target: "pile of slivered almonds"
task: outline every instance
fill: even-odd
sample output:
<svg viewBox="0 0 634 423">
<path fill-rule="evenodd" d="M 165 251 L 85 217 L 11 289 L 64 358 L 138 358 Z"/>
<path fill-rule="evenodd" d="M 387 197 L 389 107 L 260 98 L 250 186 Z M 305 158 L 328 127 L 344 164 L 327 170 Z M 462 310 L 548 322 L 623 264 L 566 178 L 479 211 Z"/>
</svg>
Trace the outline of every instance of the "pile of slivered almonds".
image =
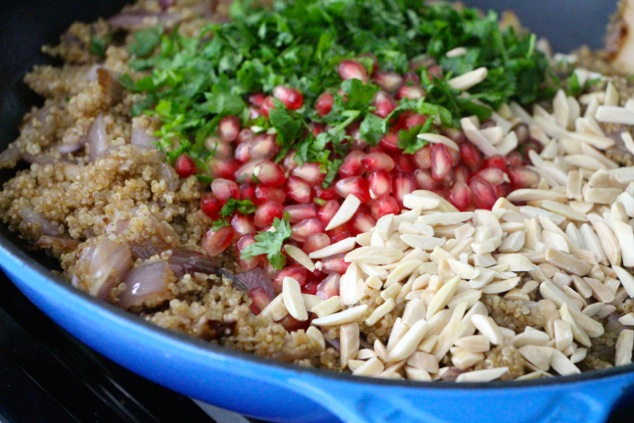
<svg viewBox="0 0 634 423">
<path fill-rule="evenodd" d="M 634 278 L 626 268 L 634 267 L 634 167 L 620 167 L 602 152 L 615 144 L 598 123 L 634 125 L 634 100 L 621 107 L 618 92 L 610 82 L 605 91 L 588 94 L 576 99 L 559 92 L 553 100 L 553 114 L 536 105 L 532 115 L 514 103 L 493 115 L 497 126 L 484 133 L 473 117 L 461 120 L 466 136 L 488 156 L 497 153 L 496 145 L 520 122 L 529 126 L 531 136 L 544 144 L 541 154 L 530 151 L 531 168 L 542 177 L 534 188 L 520 189 L 497 201 L 491 211 L 460 212 L 448 202 L 430 191 L 416 191 L 406 196 L 403 204 L 410 211 L 382 217 L 370 232 L 343 240 L 308 255 L 289 245 L 285 251 L 296 261 L 311 270 L 320 268 L 320 260 L 343 253 L 350 266 L 340 279 L 340 295 L 325 300 L 301 293 L 297 280 L 285 278 L 282 293 L 261 313 L 276 321 L 288 314 L 301 321 L 308 318 L 307 310 L 317 315 L 306 332 L 325 348 L 324 332 L 338 326 L 341 365 L 356 375 L 428 381 L 443 379 L 444 373 L 458 369 L 457 382 L 487 381 L 511 377 L 509 368 L 487 362 L 485 354 L 495 347 L 514 346 L 531 371 L 515 378 L 519 380 L 579 373 L 578 363 L 585 358 L 594 340 L 604 334 L 604 325 L 598 321 L 616 313 L 617 305 L 634 296 Z M 496 324 L 482 300 L 485 293 L 520 303 L 539 297 L 544 328 L 525 327 L 522 332 Z M 369 329 L 395 310 L 400 311 L 394 322 L 387 344 L 360 342 L 360 330 Z M 624 328 L 616 341 L 614 365 L 631 363 L 634 331 Z M 350 195 L 330 226 L 345 223 L 354 213 L 360 202 Z M 634 312 L 617 316 L 619 324 L 634 327 Z M 621 134 L 625 147 L 634 155 L 634 141 L 627 130 Z M 591 76 L 586 70 L 576 70 L 581 81 Z"/>
</svg>

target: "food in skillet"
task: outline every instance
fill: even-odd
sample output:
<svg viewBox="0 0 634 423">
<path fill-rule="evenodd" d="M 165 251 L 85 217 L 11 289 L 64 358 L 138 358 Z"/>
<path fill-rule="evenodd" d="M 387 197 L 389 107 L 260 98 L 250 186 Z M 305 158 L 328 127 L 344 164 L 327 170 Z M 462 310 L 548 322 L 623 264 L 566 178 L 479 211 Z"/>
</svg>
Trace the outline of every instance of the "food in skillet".
<svg viewBox="0 0 634 423">
<path fill-rule="evenodd" d="M 596 72 L 593 53 L 552 58 L 544 45 L 509 19 L 500 25 L 496 16 L 449 4 L 423 4 L 418 1 L 303 0 L 259 7 L 243 2 L 142 1 L 107 20 L 73 25 L 57 45 L 45 51 L 66 61 L 63 67 L 39 66 L 25 80 L 46 101 L 24 119 L 20 136 L 0 157 L 3 167 L 29 162 L 0 192 L 0 217 L 25 238 L 59 258 L 64 276 L 77 288 L 127 309 L 158 325 L 233 348 L 302 365 L 388 378 L 471 381 L 541 378 L 630 363 L 633 343 L 634 249 L 634 168 L 629 167 L 634 147 L 630 131 L 634 116 L 627 79 Z"/>
</svg>

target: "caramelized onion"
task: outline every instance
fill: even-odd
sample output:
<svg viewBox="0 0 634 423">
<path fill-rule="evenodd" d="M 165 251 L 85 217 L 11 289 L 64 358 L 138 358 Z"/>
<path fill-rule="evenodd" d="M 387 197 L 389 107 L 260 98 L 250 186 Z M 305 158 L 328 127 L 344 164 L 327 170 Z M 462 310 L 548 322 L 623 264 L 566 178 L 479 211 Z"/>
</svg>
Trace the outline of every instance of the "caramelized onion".
<svg viewBox="0 0 634 423">
<path fill-rule="evenodd" d="M 174 280 L 174 274 L 167 263 L 164 260 L 144 263 L 132 269 L 127 275 L 124 280 L 126 286 L 124 291 L 119 296 L 119 305 L 124 308 L 128 308 L 145 304 L 155 306 L 172 297 L 171 292 L 168 287 L 169 283 Z"/>
<path fill-rule="evenodd" d="M 43 235 L 36 241 L 34 245 L 36 248 L 47 249 L 51 249 L 60 251 L 65 252 L 69 252 L 75 250 L 79 246 L 80 242 L 76 240 L 70 238 L 58 237 L 46 235 Z"/>
<path fill-rule="evenodd" d="M 41 214 L 35 211 L 31 206 L 27 205 L 22 205 L 20 208 L 20 214 L 24 223 L 28 225 L 34 225 L 38 226 L 43 234 L 55 237 L 62 235 L 57 225 L 54 224 L 48 220 Z"/>
<path fill-rule="evenodd" d="M 105 122 L 101 114 L 96 117 L 88 131 L 87 136 L 87 140 L 90 146 L 90 160 L 94 161 L 108 149 L 107 133 L 106 132 Z"/>
<path fill-rule="evenodd" d="M 174 249 L 168 260 L 168 262 L 176 276 L 180 278 L 187 274 L 197 273 L 210 274 L 221 274 L 221 269 L 215 265 L 215 261 L 206 255 L 192 250 L 182 249 Z"/>
<path fill-rule="evenodd" d="M 87 248 L 89 251 L 82 252 L 79 260 L 85 259 L 89 260 L 88 273 L 89 288 L 88 292 L 92 295 L 102 299 L 106 298 L 112 288 L 123 280 L 132 267 L 132 256 L 128 245 L 124 244 L 120 244 L 107 238 L 105 238 L 92 247 Z"/>
<path fill-rule="evenodd" d="M 240 273 L 234 275 L 234 282 L 235 286 L 245 291 L 249 292 L 256 288 L 262 288 L 271 298 L 275 298 L 275 293 L 273 287 L 271 278 L 265 270 L 257 266 L 256 268 Z"/>
</svg>

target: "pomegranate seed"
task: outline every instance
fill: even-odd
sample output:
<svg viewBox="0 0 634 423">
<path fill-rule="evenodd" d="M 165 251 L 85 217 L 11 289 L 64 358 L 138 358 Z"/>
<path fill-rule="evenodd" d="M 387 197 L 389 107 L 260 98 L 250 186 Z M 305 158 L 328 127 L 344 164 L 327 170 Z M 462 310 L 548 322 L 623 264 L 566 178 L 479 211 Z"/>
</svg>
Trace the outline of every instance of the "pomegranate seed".
<svg viewBox="0 0 634 423">
<path fill-rule="evenodd" d="M 339 289 L 340 275 L 336 273 L 332 273 L 322 280 L 317 286 L 316 295 L 323 299 L 327 299 L 339 295 Z"/>
<path fill-rule="evenodd" d="M 307 254 L 309 254 L 313 252 L 321 249 L 331 245 L 331 241 L 329 236 L 324 233 L 318 233 L 308 236 L 302 247 L 303 251 Z"/>
<path fill-rule="evenodd" d="M 285 105 L 287 109 L 292 110 L 300 109 L 303 105 L 303 94 L 296 89 L 290 87 L 284 86 L 276 86 L 273 91 L 273 95 Z"/>
<path fill-rule="evenodd" d="M 459 151 L 452 148 L 448 148 L 447 146 L 447 150 L 452 160 L 452 167 L 453 167 L 457 166 L 460 162 L 460 155 Z"/>
<path fill-rule="evenodd" d="M 387 150 L 394 152 L 399 151 L 398 145 L 399 141 L 397 133 L 393 131 L 388 131 L 382 138 L 379 143 L 379 144 Z"/>
<path fill-rule="evenodd" d="M 422 88 L 417 86 L 413 86 L 403 85 L 398 90 L 396 97 L 398 100 L 405 99 L 412 99 L 416 100 L 425 96 L 425 92 Z"/>
<path fill-rule="evenodd" d="M 214 221 L 220 218 L 220 212 L 224 204 L 211 193 L 207 192 L 201 196 L 200 207 L 204 214 Z"/>
<path fill-rule="evenodd" d="M 254 161 L 250 161 L 246 163 L 236 170 L 235 175 L 235 180 L 240 183 L 245 182 L 254 182 L 254 172 L 255 168 L 261 164 L 264 160 L 256 160 Z"/>
<path fill-rule="evenodd" d="M 265 100 L 267 96 L 263 93 L 257 93 L 249 95 L 248 100 L 250 104 L 260 107 L 263 103 Z"/>
<path fill-rule="evenodd" d="M 431 148 L 431 175 L 435 180 L 441 181 L 445 179 L 448 175 L 451 170 L 452 164 L 452 158 L 446 146 L 442 144 L 434 144 Z"/>
<path fill-rule="evenodd" d="M 270 110 L 275 108 L 273 101 L 273 97 L 271 96 L 267 96 L 262 103 L 260 107 L 260 111 L 262 115 L 268 118 Z"/>
<path fill-rule="evenodd" d="M 483 179 L 479 177 L 472 177 L 469 183 L 469 187 L 472 193 L 472 198 L 475 204 L 478 208 L 489 209 L 493 206 L 497 198 L 496 192 L 494 188 L 490 183 Z"/>
<path fill-rule="evenodd" d="M 367 58 L 371 59 L 372 63 L 372 67 L 371 72 L 373 74 L 377 71 L 378 67 L 378 60 L 374 53 L 369 52 L 365 52 L 358 56 L 361 58 Z"/>
<path fill-rule="evenodd" d="M 373 219 L 377 220 L 383 216 L 389 214 L 398 214 L 401 209 L 399 205 L 395 199 L 390 196 L 380 198 L 380 199 L 373 203 L 371 207 L 371 212 Z"/>
<path fill-rule="evenodd" d="M 403 201 L 403 197 L 408 194 L 414 191 L 417 187 L 416 180 L 413 175 L 399 172 L 394 179 L 393 186 L 393 197 L 397 200 L 398 204 L 402 207 Z"/>
<path fill-rule="evenodd" d="M 511 191 L 511 185 L 507 183 L 503 183 L 499 185 L 494 187 L 496 192 L 496 196 L 499 198 L 500 197 L 506 197 Z"/>
<path fill-rule="evenodd" d="M 330 238 L 332 243 L 335 243 L 347 238 L 353 236 L 350 232 L 347 227 L 347 225 L 342 225 L 327 232 L 327 233 Z"/>
<path fill-rule="evenodd" d="M 251 300 L 250 311 L 255 315 L 259 315 L 260 313 L 272 300 L 267 292 L 263 288 L 257 287 L 250 290 L 248 294 Z"/>
<path fill-rule="evenodd" d="M 251 141 L 246 141 L 237 145 L 234 152 L 234 159 L 241 163 L 246 163 L 251 159 L 250 154 Z"/>
<path fill-rule="evenodd" d="M 352 231 L 351 232 L 356 235 L 362 233 L 368 232 L 374 227 L 376 223 L 376 219 L 372 215 L 368 208 L 361 206 L 353 218 L 349 223 L 349 227 Z"/>
<path fill-rule="evenodd" d="M 220 137 L 223 141 L 230 142 L 234 142 L 237 138 L 240 131 L 240 121 L 238 117 L 234 116 L 225 116 L 219 121 L 218 128 L 218 133 Z"/>
<path fill-rule="evenodd" d="M 539 182 L 540 176 L 531 170 L 523 167 L 518 167 L 509 169 L 508 175 L 511 182 L 513 188 L 528 188 L 536 186 Z"/>
<path fill-rule="evenodd" d="M 506 159 L 505 157 L 500 155 L 495 155 L 497 156 L 492 156 L 486 159 L 483 165 L 484 168 L 495 167 L 502 170 L 502 171 L 507 172 Z"/>
<path fill-rule="evenodd" d="M 397 171 L 408 173 L 412 173 L 415 168 L 415 163 L 412 155 L 402 154 L 398 154 L 394 157 L 396 158 L 395 167 Z"/>
<path fill-rule="evenodd" d="M 284 203 L 286 199 L 286 193 L 283 189 L 260 185 L 256 185 L 254 192 L 254 196 L 252 198 L 257 205 L 262 204 L 268 201 L 276 201 L 280 203 Z"/>
<path fill-rule="evenodd" d="M 215 257 L 219 255 L 229 247 L 235 235 L 234 229 L 230 226 L 225 226 L 216 230 L 212 229 L 206 232 L 201 241 L 201 246 L 209 257 Z"/>
<path fill-rule="evenodd" d="M 304 295 L 305 294 L 315 295 L 317 290 L 318 285 L 317 281 L 310 281 L 312 282 L 308 282 L 305 286 L 301 287 L 301 291 Z"/>
<path fill-rule="evenodd" d="M 236 140 L 237 143 L 249 142 L 254 138 L 254 134 L 250 129 L 246 128 L 243 128 L 239 133 Z"/>
<path fill-rule="evenodd" d="M 304 204 L 311 202 L 311 185 L 307 182 L 302 179 L 295 176 L 290 176 L 286 182 L 286 186 L 288 197 L 299 203 Z"/>
<path fill-rule="evenodd" d="M 207 168 L 208 166 L 210 176 L 213 178 L 233 178 L 235 173 L 239 167 L 239 163 L 235 160 L 230 160 L 215 158 L 211 158 L 207 163 Z"/>
<path fill-rule="evenodd" d="M 373 100 L 373 104 L 376 108 L 373 113 L 378 116 L 382 118 L 386 118 L 397 106 L 396 100 L 389 94 L 383 91 L 379 91 L 375 96 Z"/>
<path fill-rule="evenodd" d="M 282 164 L 283 169 L 287 172 L 291 172 L 292 170 L 298 166 L 298 164 L 296 160 L 295 159 L 296 151 L 292 150 L 285 156 L 283 161 Z"/>
<path fill-rule="evenodd" d="M 254 268 L 261 264 L 264 256 L 260 256 L 252 257 L 248 259 L 242 259 L 241 254 L 248 245 L 255 243 L 255 239 L 253 233 L 249 233 L 240 237 L 237 242 L 236 247 L 238 251 L 238 263 L 241 269 L 245 270 L 249 270 Z"/>
<path fill-rule="evenodd" d="M 338 73 L 342 80 L 358 79 L 365 83 L 368 81 L 368 75 L 366 70 L 364 66 L 360 63 L 354 60 L 343 60 L 340 64 L 338 68 Z"/>
<path fill-rule="evenodd" d="M 238 213 L 235 213 L 232 217 L 231 221 L 231 225 L 238 236 L 239 235 L 253 234 L 256 232 L 256 228 L 254 224 L 253 220 L 250 216 L 246 216 Z"/>
<path fill-rule="evenodd" d="M 196 163 L 191 157 L 183 153 L 175 160 L 174 168 L 179 177 L 184 178 L 194 175 L 197 173 Z"/>
<path fill-rule="evenodd" d="M 431 148 L 429 145 L 420 149 L 413 155 L 413 159 L 415 163 L 419 169 L 431 169 Z"/>
<path fill-rule="evenodd" d="M 505 172 L 496 167 L 491 167 L 480 170 L 473 176 L 481 177 L 492 185 L 497 186 L 509 181 L 509 179 Z"/>
<path fill-rule="evenodd" d="M 337 199 L 338 197 L 335 186 L 333 185 L 326 189 L 324 189 L 321 185 L 317 185 L 314 187 L 315 197 L 326 201 Z"/>
<path fill-rule="evenodd" d="M 369 190 L 371 198 L 378 199 L 387 196 L 391 193 L 392 181 L 390 175 L 384 170 L 380 170 L 375 172 L 370 173 L 367 178 L 368 180 Z"/>
<path fill-rule="evenodd" d="M 336 200 L 329 200 L 317 211 L 317 216 L 320 220 L 324 226 L 327 226 L 340 207 L 340 203 Z"/>
<path fill-rule="evenodd" d="M 357 150 L 353 150 L 345 157 L 343 162 L 339 168 L 338 172 L 341 177 L 346 178 L 344 177 L 357 176 L 363 174 L 365 169 L 364 162 L 366 155 L 362 152 Z"/>
<path fill-rule="evenodd" d="M 300 286 L 304 286 L 307 283 L 310 276 L 310 272 L 306 268 L 301 265 L 297 264 L 292 264 L 287 266 L 276 274 L 272 281 L 275 292 L 281 292 L 282 290 L 283 281 L 285 277 L 290 277 L 294 279 L 298 282 Z"/>
<path fill-rule="evenodd" d="M 451 187 L 448 199 L 455 207 L 462 211 L 464 211 L 468 208 L 471 203 L 471 191 L 464 181 L 457 182 Z"/>
<path fill-rule="evenodd" d="M 462 164 L 459 164 L 454 170 L 454 181 L 457 182 L 464 182 L 466 183 L 469 178 L 470 173 L 469 170 L 466 165 Z"/>
<path fill-rule="evenodd" d="M 336 182 L 335 187 L 337 193 L 340 197 L 345 198 L 350 194 L 355 195 L 362 202 L 366 202 L 371 199 L 369 191 L 369 186 L 367 181 L 363 177 L 357 176 L 345 178 Z"/>
<path fill-rule="evenodd" d="M 264 160 L 253 168 L 253 176 L 257 178 L 260 182 L 262 184 L 266 186 L 274 186 L 274 187 L 282 185 L 285 181 L 285 177 L 283 171 L 280 166 L 268 160 Z"/>
<path fill-rule="evenodd" d="M 249 108 L 248 106 L 249 115 L 249 119 L 251 119 L 252 120 L 257 118 L 262 115 L 261 109 L 254 106 L 250 106 Z"/>
<path fill-rule="evenodd" d="M 262 134 L 257 136 L 250 142 L 249 149 L 249 156 L 251 160 L 264 159 L 272 159 L 278 154 L 279 148 L 276 142 L 276 136 L 272 134 Z"/>
<path fill-rule="evenodd" d="M 432 80 L 436 78 L 442 78 L 443 72 L 442 73 L 442 69 L 443 68 L 438 65 L 432 65 L 427 68 L 426 71 L 429 79 Z"/>
<path fill-rule="evenodd" d="M 524 161 L 523 157 L 521 155 L 518 151 L 513 151 L 507 155 L 507 164 L 509 168 L 512 167 L 518 167 L 523 165 Z"/>
<path fill-rule="evenodd" d="M 282 218 L 284 214 L 284 207 L 282 203 L 275 201 L 267 201 L 257 207 L 254 217 L 253 221 L 256 227 L 260 229 L 267 228 L 271 226 L 275 218 Z"/>
<path fill-rule="evenodd" d="M 320 116 L 325 116 L 330 113 L 331 110 L 334 103 L 334 98 L 332 94 L 327 92 L 325 92 L 320 95 L 316 101 L 315 105 L 315 109 Z"/>
<path fill-rule="evenodd" d="M 220 139 L 216 137 L 209 137 L 205 142 L 206 149 L 212 153 L 213 157 L 223 159 L 231 158 L 233 154 L 233 150 L 229 143 Z"/>
<path fill-rule="evenodd" d="M 415 72 L 411 71 L 406 73 L 403 76 L 403 84 L 407 86 L 419 86 L 420 84 L 420 78 L 418 74 Z"/>
<path fill-rule="evenodd" d="M 300 166 L 295 168 L 292 172 L 293 176 L 300 178 L 305 181 L 314 186 L 319 184 L 323 181 L 324 175 L 321 171 L 319 164 L 315 163 L 305 163 Z"/>
<path fill-rule="evenodd" d="M 409 129 L 420 126 L 424 125 L 428 119 L 427 116 L 421 114 L 408 112 L 410 113 L 404 113 L 399 116 L 399 122 L 402 126 L 402 129 Z"/>
<path fill-rule="evenodd" d="M 316 136 L 324 132 L 325 132 L 326 128 L 327 128 L 325 124 L 317 122 L 310 122 L 309 125 L 310 130 L 313 135 Z"/>
<path fill-rule="evenodd" d="M 466 137 L 462 130 L 455 128 L 448 128 L 443 131 L 444 135 L 451 139 L 459 145 L 468 142 Z"/>
<path fill-rule="evenodd" d="M 211 189 L 216 198 L 217 198 L 221 201 L 226 202 L 229 198 L 240 199 L 240 192 L 239 187 L 237 183 L 231 180 L 222 178 L 217 178 L 212 181 L 211 185 Z"/>
<path fill-rule="evenodd" d="M 305 242 L 308 237 L 313 234 L 318 233 L 323 233 L 325 228 L 321 221 L 316 218 L 309 218 L 301 221 L 292 226 L 292 230 L 291 239 L 300 242 Z"/>
<path fill-rule="evenodd" d="M 418 188 L 425 190 L 433 190 L 437 189 L 441 187 L 441 183 L 432 178 L 430 172 L 424 169 L 416 169 L 414 172 L 414 176 L 416 180 Z"/>
<path fill-rule="evenodd" d="M 291 333 L 299 330 L 303 330 L 307 329 L 310 325 L 310 318 L 304 321 L 300 321 L 294 318 L 289 314 L 276 322 L 282 325 L 287 332 Z M 302 293 L 304 290 L 302 287 Z"/>
<path fill-rule="evenodd" d="M 350 264 L 344 260 L 344 255 L 340 254 L 326 258 L 321 261 L 321 271 L 325 273 L 330 274 L 336 273 L 338 277 L 346 271 Z M 338 289 L 335 295 L 339 294 Z M 319 286 L 318 291 L 319 293 Z"/>
<path fill-rule="evenodd" d="M 240 198 L 243 200 L 253 200 L 255 196 L 255 193 L 256 189 L 255 185 L 248 183 L 244 183 L 239 186 L 240 194 Z"/>
<path fill-rule="evenodd" d="M 381 170 L 389 172 L 394 168 L 395 164 L 393 159 L 388 155 L 384 153 L 380 152 L 372 152 L 367 154 L 363 160 L 364 169 L 368 172 L 372 172 Z"/>
<path fill-rule="evenodd" d="M 289 213 L 289 220 L 292 224 L 300 221 L 306 219 L 317 217 L 317 206 L 314 204 L 295 204 L 293 205 L 289 205 L 285 207 L 285 212 Z"/>
<path fill-rule="evenodd" d="M 395 72 L 379 70 L 375 73 L 374 78 L 376 84 L 384 90 L 388 92 L 394 92 L 401 86 L 403 82 L 403 78 L 399 74 Z"/>
<path fill-rule="evenodd" d="M 482 156 L 480 152 L 475 145 L 469 142 L 465 142 L 459 146 L 461 159 L 469 168 L 473 172 L 481 168 L 482 162 Z"/>
</svg>

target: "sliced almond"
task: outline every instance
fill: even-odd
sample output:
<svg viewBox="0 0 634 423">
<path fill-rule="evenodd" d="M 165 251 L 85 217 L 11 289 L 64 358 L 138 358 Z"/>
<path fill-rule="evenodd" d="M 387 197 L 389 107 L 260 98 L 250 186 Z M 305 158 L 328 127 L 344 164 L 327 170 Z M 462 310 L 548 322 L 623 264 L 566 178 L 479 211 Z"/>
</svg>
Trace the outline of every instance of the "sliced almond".
<svg viewBox="0 0 634 423">
<path fill-rule="evenodd" d="M 368 307 L 365 303 L 361 305 L 355 306 L 336 313 L 331 314 L 312 320 L 311 324 L 318 326 L 330 326 L 339 325 L 356 321 L 365 313 Z M 321 307 L 325 302 L 320 304 Z"/>
<path fill-rule="evenodd" d="M 453 78 L 448 81 L 451 87 L 457 90 L 467 90 L 472 87 L 480 83 L 485 80 L 488 74 L 488 71 L 486 67 L 481 67 L 471 71 L 467 72 L 462 75 Z"/>
<path fill-rule="evenodd" d="M 349 194 L 345 199 L 335 214 L 330 221 L 325 229 L 327 231 L 333 229 L 342 225 L 348 222 L 355 214 L 361 204 L 361 200 L 352 194 Z"/>
<path fill-rule="evenodd" d="M 291 316 L 299 321 L 304 321 L 308 319 L 308 315 L 305 307 L 303 298 L 302 297 L 301 288 L 298 282 L 291 277 L 285 277 L 283 280 L 283 286 L 282 293 L 284 304 Z"/>
<path fill-rule="evenodd" d="M 353 237 L 349 237 L 342 240 L 310 253 L 308 256 L 311 259 L 320 259 L 327 258 L 339 254 L 346 253 L 352 250 L 356 245 L 356 239 Z"/>
<path fill-rule="evenodd" d="M 508 372 L 508 367 L 501 367 L 497 368 L 493 368 L 489 369 L 466 372 L 461 374 L 456 378 L 456 382 L 487 382 L 492 381 L 499 378 Z"/>
</svg>

